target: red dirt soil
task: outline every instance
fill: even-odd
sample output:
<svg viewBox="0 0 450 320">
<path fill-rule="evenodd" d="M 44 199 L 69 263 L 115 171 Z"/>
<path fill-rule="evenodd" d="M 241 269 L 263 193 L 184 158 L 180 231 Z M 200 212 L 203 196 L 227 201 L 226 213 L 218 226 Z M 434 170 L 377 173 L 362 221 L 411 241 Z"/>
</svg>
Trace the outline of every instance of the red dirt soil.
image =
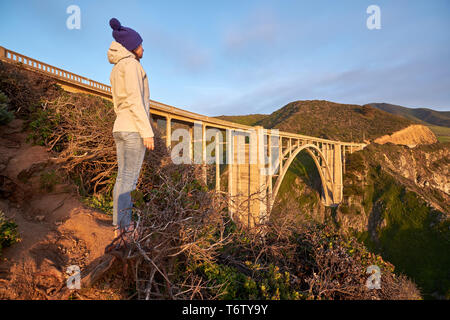
<svg viewBox="0 0 450 320">
<path fill-rule="evenodd" d="M 52 162 L 52 153 L 47 151 L 45 147 L 32 145 L 26 142 L 27 133 L 22 130 L 23 120 L 17 119 L 6 125 L 0 127 L 0 209 L 7 217 L 12 218 L 17 223 L 21 241 L 7 248 L 3 248 L 0 258 L 0 299 L 47 299 L 58 298 L 58 290 L 65 285 L 68 274 L 65 273 L 69 265 L 78 265 L 82 272 L 89 264 L 103 256 L 105 246 L 113 240 L 112 217 L 88 207 L 81 202 L 74 184 L 68 181 L 56 184 L 50 192 L 41 187 L 41 173 L 50 172 L 55 168 Z M 119 299 L 124 298 L 119 279 L 107 279 L 94 288 L 80 292 L 70 298 Z"/>
</svg>

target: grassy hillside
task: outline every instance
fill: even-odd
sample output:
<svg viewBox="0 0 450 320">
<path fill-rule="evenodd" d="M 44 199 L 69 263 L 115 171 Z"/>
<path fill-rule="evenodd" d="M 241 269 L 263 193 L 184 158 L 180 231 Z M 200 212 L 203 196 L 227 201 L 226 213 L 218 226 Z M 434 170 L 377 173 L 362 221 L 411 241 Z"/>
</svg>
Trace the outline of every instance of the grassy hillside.
<svg viewBox="0 0 450 320">
<path fill-rule="evenodd" d="M 276 128 L 285 131 L 324 138 L 347 141 L 363 142 L 363 139 L 374 139 L 385 134 L 389 134 L 402 129 L 415 122 L 411 120 L 385 112 L 370 106 L 365 106 L 335 103 L 321 100 L 308 100 L 306 101 L 298 101 L 292 102 L 271 114 L 266 116 L 262 115 L 236 116 L 226 118 L 230 121 L 255 125 L 261 125 L 266 128 Z"/>
<path fill-rule="evenodd" d="M 446 142 L 450 142 L 450 127 L 437 126 L 433 125 L 427 125 L 436 136 L 439 142 L 445 143 Z"/>
<path fill-rule="evenodd" d="M 322 223 L 326 223 L 325 216 L 321 211 L 327 211 L 328 208 L 321 205 L 320 200 L 322 187 L 318 170 L 313 160 L 307 152 L 304 151 L 299 153 L 290 166 L 283 179 L 271 215 L 274 218 L 285 215 L 289 211 L 300 213 L 296 215 L 298 223 L 303 223 L 313 221 L 318 221 Z"/>
<path fill-rule="evenodd" d="M 347 171 L 344 178 L 344 196 L 346 200 L 339 208 L 340 221 L 352 221 L 355 230 L 359 228 L 356 221 L 360 221 L 366 230 L 358 232 L 362 241 L 373 251 L 380 254 L 413 279 L 422 289 L 426 297 L 445 296 L 450 299 L 450 278 L 448 272 L 450 265 L 450 221 L 446 212 L 448 208 L 448 200 L 444 199 L 445 194 L 433 187 L 415 186 L 411 179 L 405 179 L 401 174 L 409 175 L 406 171 L 412 167 L 406 163 L 413 163 L 405 158 L 404 147 L 391 145 L 377 146 L 373 145 L 348 157 Z M 445 168 L 449 165 L 448 152 L 448 145 L 436 145 L 434 146 L 421 146 L 422 150 L 415 150 L 415 168 L 418 178 L 430 179 L 440 173 L 445 180 Z M 418 153 L 430 158 L 433 153 L 436 158 L 430 164 L 420 163 Z M 393 161 L 399 172 L 393 172 L 387 163 L 379 160 L 384 157 Z M 424 200 L 432 199 L 443 207 L 444 211 L 436 210 Z M 396 158 L 407 160 L 403 168 L 396 164 Z M 421 165 L 426 170 L 434 169 L 428 175 L 420 169 Z M 442 159 L 435 156 L 444 151 Z"/>
<path fill-rule="evenodd" d="M 421 146 L 410 150 L 406 147 L 389 144 L 385 145 L 371 145 L 362 151 L 348 156 L 344 184 L 344 202 L 336 209 L 324 207 L 320 200 L 321 188 L 320 179 L 314 164 L 307 153 L 300 153 L 287 172 L 279 191 L 272 215 L 278 218 L 293 211 L 297 211 L 297 221 L 303 223 L 314 221 L 334 226 L 342 232 L 356 236 L 373 252 L 394 264 L 398 272 L 408 275 L 419 285 L 426 298 L 446 297 L 450 299 L 450 279 L 448 272 L 450 265 L 450 221 L 445 214 L 449 209 L 447 197 L 433 183 L 442 181 L 448 174 L 445 168 L 450 165 L 448 154 L 449 145 L 439 144 Z M 424 200 L 426 199 L 443 207 L 442 211 L 435 209 Z M 389 168 L 394 166 L 398 173 Z M 408 149 L 411 157 L 404 151 Z"/>
</svg>

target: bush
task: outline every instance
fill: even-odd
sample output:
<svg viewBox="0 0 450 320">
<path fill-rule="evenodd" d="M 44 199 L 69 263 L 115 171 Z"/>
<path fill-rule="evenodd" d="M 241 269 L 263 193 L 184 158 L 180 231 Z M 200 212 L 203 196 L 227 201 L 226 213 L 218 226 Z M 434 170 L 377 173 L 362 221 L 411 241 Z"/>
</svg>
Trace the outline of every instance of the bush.
<svg viewBox="0 0 450 320">
<path fill-rule="evenodd" d="M 6 94 L 10 101 L 9 104 L 10 108 L 17 117 L 27 119 L 32 107 L 39 103 L 41 99 L 50 98 L 54 97 L 62 92 L 62 88 L 51 78 L 32 71 L 22 69 L 18 67 L 5 62 L 0 61 L 0 90 Z"/>
<path fill-rule="evenodd" d="M 93 194 L 95 195 L 85 197 L 82 199 L 83 203 L 84 203 L 90 207 L 100 210 L 105 213 L 111 215 L 113 214 L 113 200 L 112 195 L 108 194 L 104 194 L 100 193 L 101 194 Z"/>
<path fill-rule="evenodd" d="M 55 185 L 59 183 L 60 179 L 58 173 L 54 170 L 49 170 L 51 171 L 46 171 L 41 173 L 40 176 L 40 185 L 41 189 L 45 190 L 48 192 L 52 192 L 54 189 Z"/>
<path fill-rule="evenodd" d="M 35 112 L 31 114 L 30 119 L 28 126 L 30 133 L 27 138 L 27 142 L 31 141 L 38 145 L 44 145 L 48 144 L 49 138 L 53 137 L 54 132 L 59 124 L 60 118 L 60 114 L 54 114 L 54 111 L 49 109 L 45 110 L 38 108 Z"/>
<path fill-rule="evenodd" d="M 13 244 L 20 241 L 20 239 L 19 234 L 17 229 L 18 227 L 16 223 L 11 219 L 8 219 L 0 209 L 0 253 L 1 255 L 2 248 L 11 246 Z"/>
<path fill-rule="evenodd" d="M 1 91 L 0 92 L 0 125 L 4 125 L 7 124 L 14 119 L 14 114 L 10 111 L 8 110 L 9 104 L 9 100 L 7 96 Z"/>
<path fill-rule="evenodd" d="M 354 238 L 344 237 L 326 225 L 312 224 L 310 226 L 294 227 L 289 231 L 279 225 L 273 224 L 267 231 L 263 237 L 242 232 L 236 232 L 232 242 L 222 250 L 217 262 L 206 266 L 202 265 L 198 269 L 217 290 L 213 293 L 223 299 L 319 299 L 421 299 L 420 293 L 414 284 L 402 275 L 398 276 L 393 273 L 395 267 L 377 255 L 371 253 Z M 376 265 L 381 269 L 382 279 L 381 290 L 370 290 L 365 286 L 368 276 L 365 271 L 369 265 Z"/>
</svg>

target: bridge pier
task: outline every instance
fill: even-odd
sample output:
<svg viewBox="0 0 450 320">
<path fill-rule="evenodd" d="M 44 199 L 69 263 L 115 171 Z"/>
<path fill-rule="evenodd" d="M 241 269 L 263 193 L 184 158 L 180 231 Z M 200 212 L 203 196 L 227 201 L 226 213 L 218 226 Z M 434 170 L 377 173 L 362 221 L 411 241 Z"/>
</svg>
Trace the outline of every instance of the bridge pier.
<svg viewBox="0 0 450 320">
<path fill-rule="evenodd" d="M 343 173 L 342 166 L 343 166 L 341 144 L 338 143 L 334 145 L 334 159 L 333 163 L 334 167 L 333 169 L 334 177 L 334 183 L 333 201 L 335 204 L 339 204 L 342 200 L 343 196 L 343 176 L 342 171 Z"/>
<path fill-rule="evenodd" d="M 251 228 L 266 221 L 268 217 L 268 193 L 267 186 L 270 185 L 269 190 L 271 190 L 271 184 L 267 182 L 272 177 L 266 174 L 266 169 L 264 159 L 265 151 L 262 126 L 255 129 L 249 132 L 239 132 L 231 133 L 231 131 L 227 132 L 227 150 L 229 155 L 228 172 L 230 206 L 230 212 L 234 220 Z M 228 143 L 229 141 L 233 141 L 232 146 Z"/>
<path fill-rule="evenodd" d="M 171 125 L 171 118 L 170 116 L 166 116 L 166 146 L 169 150 L 171 147 L 172 138 L 171 133 L 172 132 Z"/>
</svg>

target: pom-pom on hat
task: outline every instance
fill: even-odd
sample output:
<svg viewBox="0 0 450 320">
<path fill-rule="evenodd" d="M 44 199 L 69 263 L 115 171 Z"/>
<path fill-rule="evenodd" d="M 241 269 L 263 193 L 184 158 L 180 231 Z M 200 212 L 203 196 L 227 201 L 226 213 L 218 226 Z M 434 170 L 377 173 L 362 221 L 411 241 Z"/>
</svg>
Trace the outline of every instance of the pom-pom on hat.
<svg viewBox="0 0 450 320">
<path fill-rule="evenodd" d="M 108 22 L 113 30 L 112 35 L 115 40 L 116 41 L 121 44 L 130 51 L 132 51 L 138 47 L 143 41 L 140 35 L 134 30 L 130 28 L 122 26 L 118 19 L 113 18 Z"/>
</svg>

